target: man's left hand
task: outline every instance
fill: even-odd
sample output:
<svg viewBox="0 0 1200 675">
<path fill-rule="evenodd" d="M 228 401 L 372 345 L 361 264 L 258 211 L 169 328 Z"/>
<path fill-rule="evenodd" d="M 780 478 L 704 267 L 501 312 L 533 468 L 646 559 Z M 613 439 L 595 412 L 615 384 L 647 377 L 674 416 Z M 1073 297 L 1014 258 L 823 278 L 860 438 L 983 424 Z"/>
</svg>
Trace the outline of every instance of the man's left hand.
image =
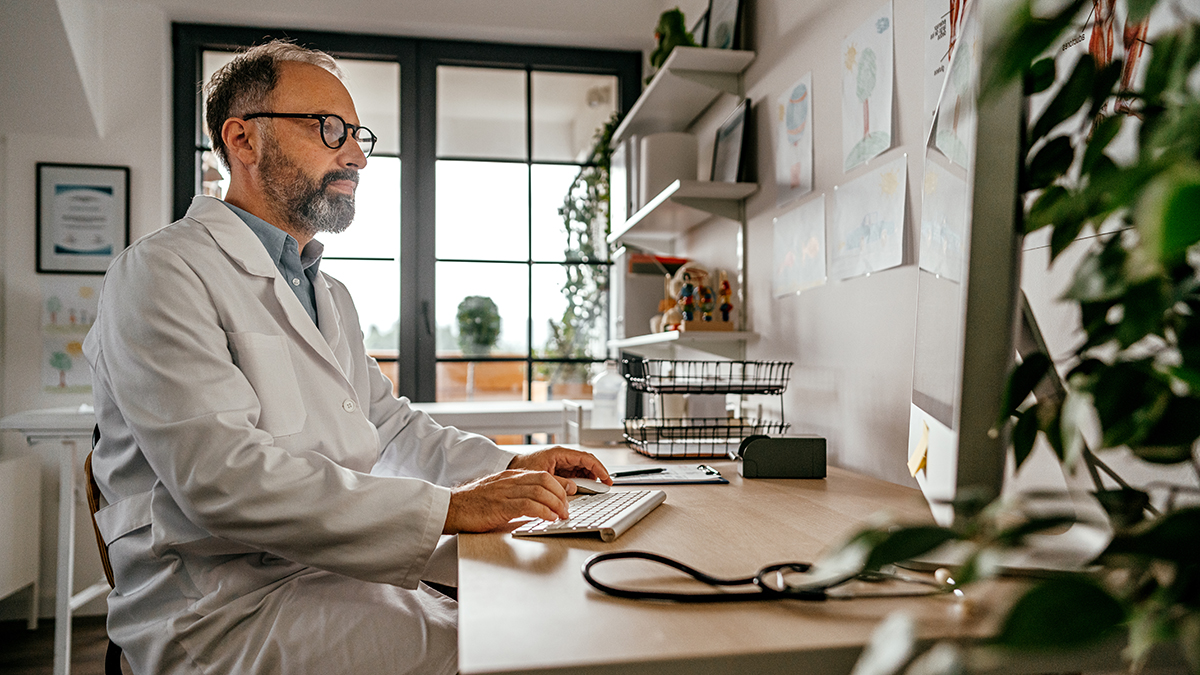
<svg viewBox="0 0 1200 675">
<path fill-rule="evenodd" d="M 508 466 L 509 469 L 518 469 L 547 472 L 559 476 L 569 478 L 590 478 L 611 485 L 612 481 L 605 468 L 596 457 L 589 453 L 556 446 L 529 454 L 514 457 Z"/>
</svg>

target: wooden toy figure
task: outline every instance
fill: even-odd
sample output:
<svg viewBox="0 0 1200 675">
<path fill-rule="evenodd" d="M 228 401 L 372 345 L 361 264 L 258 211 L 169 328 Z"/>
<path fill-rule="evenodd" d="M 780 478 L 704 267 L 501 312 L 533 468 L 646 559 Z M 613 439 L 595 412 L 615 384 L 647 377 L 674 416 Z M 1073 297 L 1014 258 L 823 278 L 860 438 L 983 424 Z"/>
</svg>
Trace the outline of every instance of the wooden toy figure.
<svg viewBox="0 0 1200 675">
<path fill-rule="evenodd" d="M 724 270 L 719 272 L 719 287 L 718 291 L 719 305 L 719 310 L 721 313 L 723 322 L 730 322 L 730 313 L 733 308 L 731 301 L 731 287 Z"/>
<path fill-rule="evenodd" d="M 698 308 L 700 309 L 702 321 L 711 322 L 713 319 L 714 299 L 712 290 L 706 286 L 699 286 L 697 294 L 698 298 Z"/>
<path fill-rule="evenodd" d="M 679 298 L 679 307 L 681 311 L 683 321 L 690 321 L 694 319 L 695 311 L 695 287 L 691 282 L 691 275 L 686 273 L 683 275 L 683 285 L 680 291 Z"/>
</svg>

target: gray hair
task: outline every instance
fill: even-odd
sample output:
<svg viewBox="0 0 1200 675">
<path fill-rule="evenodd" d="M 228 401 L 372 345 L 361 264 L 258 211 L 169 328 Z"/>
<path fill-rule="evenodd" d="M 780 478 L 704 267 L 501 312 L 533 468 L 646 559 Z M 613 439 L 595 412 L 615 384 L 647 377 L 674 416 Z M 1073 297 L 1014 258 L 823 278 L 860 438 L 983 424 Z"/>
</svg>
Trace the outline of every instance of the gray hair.
<svg viewBox="0 0 1200 675">
<path fill-rule="evenodd" d="M 244 50 L 216 72 L 204 87 L 206 98 L 206 125 L 214 150 L 227 168 L 231 166 L 227 148 L 222 138 L 222 129 L 226 120 L 255 112 L 269 112 L 266 108 L 268 101 L 278 82 L 280 65 L 285 62 L 299 62 L 321 67 L 341 79 L 342 75 L 333 58 L 323 52 L 302 47 L 290 42 L 278 39 Z"/>
</svg>

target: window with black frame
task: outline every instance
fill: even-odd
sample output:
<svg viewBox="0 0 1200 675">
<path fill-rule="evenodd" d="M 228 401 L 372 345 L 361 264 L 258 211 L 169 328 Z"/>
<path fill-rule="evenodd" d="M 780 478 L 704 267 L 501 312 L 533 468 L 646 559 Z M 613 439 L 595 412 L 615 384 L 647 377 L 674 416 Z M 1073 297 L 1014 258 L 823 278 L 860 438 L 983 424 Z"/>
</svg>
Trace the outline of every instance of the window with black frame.
<svg viewBox="0 0 1200 675">
<path fill-rule="evenodd" d="M 335 56 L 362 121 L 378 138 L 360 181 L 355 222 L 343 234 L 318 236 L 325 248 L 322 270 L 346 283 L 356 300 L 368 349 L 395 384 L 396 393 L 421 401 L 545 400 L 591 396 L 588 383 L 595 364 L 605 358 L 609 253 L 604 238 L 608 220 L 604 133 L 637 96 L 641 57 L 638 53 L 563 49 L 175 24 L 176 218 L 183 214 L 193 194 L 224 195 L 229 176 L 210 151 L 198 87 L 240 47 L 283 36 Z"/>
</svg>

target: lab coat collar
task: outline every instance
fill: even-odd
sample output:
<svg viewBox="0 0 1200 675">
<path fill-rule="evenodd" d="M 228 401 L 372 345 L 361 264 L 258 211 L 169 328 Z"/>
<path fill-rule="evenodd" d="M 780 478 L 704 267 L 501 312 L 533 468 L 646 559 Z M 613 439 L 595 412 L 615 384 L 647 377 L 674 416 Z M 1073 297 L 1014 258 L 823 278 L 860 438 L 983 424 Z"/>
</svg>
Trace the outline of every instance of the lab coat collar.
<svg viewBox="0 0 1200 675">
<path fill-rule="evenodd" d="M 283 277 L 263 244 L 253 232 L 222 200 L 202 195 L 195 197 L 185 217 L 199 223 L 208 230 L 219 247 L 241 268 L 248 274 L 272 279 L 274 294 L 284 311 L 289 323 L 312 348 L 345 378 L 345 370 L 335 357 L 334 351 L 341 339 L 339 315 L 334 306 L 328 283 L 321 272 L 315 277 L 314 286 L 320 328 L 314 323 Z"/>
</svg>

